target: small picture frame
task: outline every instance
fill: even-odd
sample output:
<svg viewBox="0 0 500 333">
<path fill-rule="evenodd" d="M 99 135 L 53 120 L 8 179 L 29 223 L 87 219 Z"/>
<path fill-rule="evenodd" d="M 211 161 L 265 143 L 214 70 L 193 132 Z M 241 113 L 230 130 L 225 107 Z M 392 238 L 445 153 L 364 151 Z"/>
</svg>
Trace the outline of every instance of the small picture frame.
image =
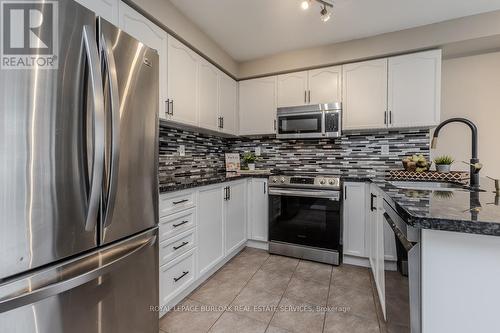
<svg viewBox="0 0 500 333">
<path fill-rule="evenodd" d="M 241 170 L 240 155 L 237 153 L 226 153 L 225 156 L 225 162 L 226 172 L 238 172 Z"/>
</svg>

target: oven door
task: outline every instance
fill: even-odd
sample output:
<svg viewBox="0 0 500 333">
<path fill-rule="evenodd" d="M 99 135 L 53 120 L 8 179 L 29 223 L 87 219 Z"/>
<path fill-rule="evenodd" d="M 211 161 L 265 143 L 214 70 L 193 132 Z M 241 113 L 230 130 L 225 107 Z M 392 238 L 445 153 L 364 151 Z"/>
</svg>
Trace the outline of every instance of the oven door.
<svg viewBox="0 0 500 333">
<path fill-rule="evenodd" d="M 278 121 L 277 138 L 316 138 L 322 136 L 324 133 L 324 112 L 318 112 L 290 113 L 278 114 Z"/>
<path fill-rule="evenodd" d="M 341 210 L 340 193 L 336 191 L 274 188 L 269 188 L 269 241 L 279 242 L 312 247 L 329 250 L 336 250 L 341 252 L 341 247 L 340 243 L 342 230 L 341 225 Z"/>
</svg>

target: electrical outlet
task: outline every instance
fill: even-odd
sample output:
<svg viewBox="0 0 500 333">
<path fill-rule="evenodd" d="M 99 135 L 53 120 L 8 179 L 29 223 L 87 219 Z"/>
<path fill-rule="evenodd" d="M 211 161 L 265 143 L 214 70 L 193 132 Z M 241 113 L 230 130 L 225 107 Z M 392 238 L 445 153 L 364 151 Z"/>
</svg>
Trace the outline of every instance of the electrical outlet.
<svg viewBox="0 0 500 333">
<path fill-rule="evenodd" d="M 179 156 L 185 156 L 185 145 L 180 145 L 179 144 L 178 149 Z"/>
<path fill-rule="evenodd" d="M 262 147 L 258 146 L 256 147 L 255 148 L 255 155 L 257 156 L 261 156 L 261 148 Z"/>
<path fill-rule="evenodd" d="M 381 154 L 384 155 L 388 155 L 389 153 L 389 145 L 382 145 L 381 148 Z"/>
</svg>

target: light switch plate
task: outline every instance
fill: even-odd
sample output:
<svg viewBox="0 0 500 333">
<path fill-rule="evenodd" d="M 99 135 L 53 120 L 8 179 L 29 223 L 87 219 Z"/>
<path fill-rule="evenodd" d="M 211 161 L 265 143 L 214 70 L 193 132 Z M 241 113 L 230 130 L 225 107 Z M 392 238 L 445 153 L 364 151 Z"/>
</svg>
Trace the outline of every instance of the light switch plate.
<svg viewBox="0 0 500 333">
<path fill-rule="evenodd" d="M 185 156 L 185 145 L 179 145 L 178 150 L 179 156 Z"/>
<path fill-rule="evenodd" d="M 389 145 L 382 145 L 381 148 L 381 154 L 384 155 L 388 155 L 389 153 Z"/>
<path fill-rule="evenodd" d="M 256 147 L 255 148 L 255 155 L 257 156 L 261 156 L 261 148 L 262 147 L 258 146 Z"/>
</svg>

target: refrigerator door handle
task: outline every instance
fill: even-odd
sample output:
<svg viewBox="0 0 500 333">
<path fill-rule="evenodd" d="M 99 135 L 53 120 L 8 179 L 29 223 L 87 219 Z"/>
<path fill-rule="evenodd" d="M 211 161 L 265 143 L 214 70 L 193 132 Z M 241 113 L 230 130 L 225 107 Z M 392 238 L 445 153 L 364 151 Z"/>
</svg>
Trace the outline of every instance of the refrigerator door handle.
<svg viewBox="0 0 500 333">
<path fill-rule="evenodd" d="M 93 131 L 93 151 L 92 170 L 90 178 L 90 191 L 88 203 L 88 208 L 85 226 L 85 230 L 90 231 L 94 229 L 96 225 L 99 208 L 102 185 L 102 181 L 104 158 L 104 104 L 103 87 L 101 75 L 101 71 L 97 46 L 94 30 L 91 26 L 85 25 L 83 28 L 83 44 L 89 65 L 88 67 L 92 93 L 93 103 L 94 118 Z"/>
<path fill-rule="evenodd" d="M 17 280 L 9 284 L 3 285 L 0 289 L 0 313 L 9 311 L 29 304 L 33 304 L 47 298 L 77 287 L 93 280 L 116 268 L 115 266 L 146 247 L 154 245 L 157 237 L 156 234 L 150 235 L 150 231 L 147 235 L 142 235 L 123 243 L 87 256 L 39 273 L 21 280 Z"/>
<path fill-rule="evenodd" d="M 105 206 L 104 227 L 109 226 L 112 220 L 112 215 L 116 198 L 118 179 L 119 139 L 120 141 L 119 107 L 120 103 L 119 98 L 117 73 L 114 55 L 105 36 L 101 34 L 100 42 L 101 48 L 101 52 L 106 71 L 105 75 L 107 75 L 109 84 L 110 96 L 111 126 L 111 136 L 110 163 L 109 170 L 105 170 L 109 176 L 107 188 L 108 192 L 106 195 L 107 201 Z"/>
</svg>

